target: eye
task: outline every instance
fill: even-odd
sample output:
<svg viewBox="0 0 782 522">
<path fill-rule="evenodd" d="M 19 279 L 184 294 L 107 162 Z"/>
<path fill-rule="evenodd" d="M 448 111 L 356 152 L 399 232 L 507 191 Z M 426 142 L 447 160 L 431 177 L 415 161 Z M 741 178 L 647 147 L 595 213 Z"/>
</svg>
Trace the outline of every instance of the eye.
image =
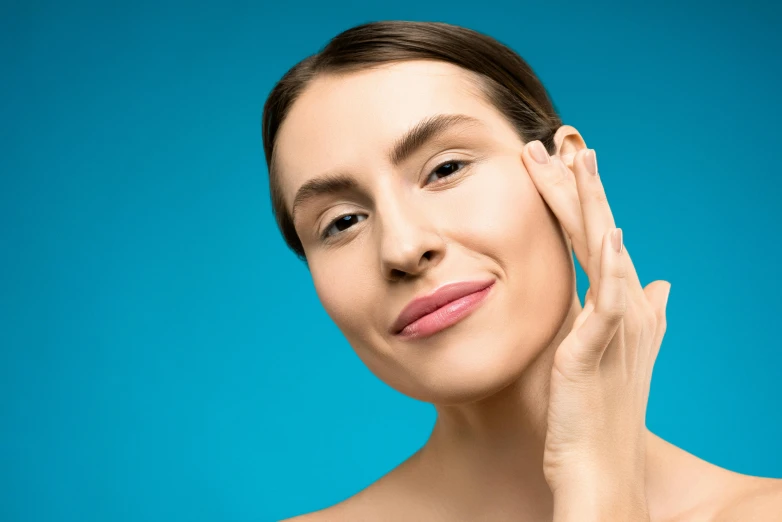
<svg viewBox="0 0 782 522">
<path fill-rule="evenodd" d="M 432 171 L 427 179 L 425 184 L 429 184 L 430 180 L 434 177 L 432 182 L 436 182 L 440 179 L 450 176 L 461 171 L 464 167 L 471 162 L 465 161 L 449 160 L 440 164 Z"/>
<path fill-rule="evenodd" d="M 341 216 L 340 216 L 331 221 L 322 235 L 322 239 L 326 240 L 350 227 L 356 223 L 364 220 L 367 216 L 360 214 L 346 214 Z"/>
</svg>

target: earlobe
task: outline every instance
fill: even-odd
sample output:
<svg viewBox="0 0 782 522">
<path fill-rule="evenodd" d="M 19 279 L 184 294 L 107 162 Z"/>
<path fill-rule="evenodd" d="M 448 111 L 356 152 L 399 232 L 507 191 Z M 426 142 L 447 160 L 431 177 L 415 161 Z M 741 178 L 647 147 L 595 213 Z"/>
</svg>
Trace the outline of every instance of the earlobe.
<svg viewBox="0 0 782 522">
<path fill-rule="evenodd" d="M 554 136 L 554 141 L 556 148 L 555 152 L 569 168 L 573 168 L 574 157 L 579 150 L 586 148 L 586 144 L 579 132 L 573 126 L 567 125 L 562 125 L 557 130 Z"/>
</svg>

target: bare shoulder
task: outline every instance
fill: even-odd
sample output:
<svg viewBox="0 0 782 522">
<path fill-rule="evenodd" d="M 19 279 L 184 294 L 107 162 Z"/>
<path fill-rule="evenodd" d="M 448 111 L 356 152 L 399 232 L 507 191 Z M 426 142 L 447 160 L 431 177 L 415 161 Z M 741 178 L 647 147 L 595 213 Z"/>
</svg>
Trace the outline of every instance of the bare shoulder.
<svg viewBox="0 0 782 522">
<path fill-rule="evenodd" d="M 782 479 L 759 477 L 742 476 L 741 486 L 737 490 L 735 494 L 730 496 L 724 507 L 717 515 L 715 522 L 777 522 L 782 520 Z"/>
<path fill-rule="evenodd" d="M 385 520 L 399 520 L 393 518 L 395 511 L 394 507 L 386 502 L 387 497 L 383 494 L 384 490 L 381 481 L 339 503 L 318 511 L 304 514 L 280 521 L 281 522 L 329 522 L 333 521 L 346 522 L 364 522 L 368 520 L 378 521 Z"/>
<path fill-rule="evenodd" d="M 344 513 L 339 513 L 340 510 L 336 505 L 328 508 L 282 520 L 281 522 L 321 522 L 342 520 L 346 520 Z"/>
<path fill-rule="evenodd" d="M 417 452 L 411 457 L 367 487 L 350 497 L 330 507 L 284 520 L 279 522 L 328 522 L 332 521 L 347 522 L 365 522 L 369 520 L 376 522 L 395 522 L 400 520 L 421 519 L 418 515 L 420 507 L 416 505 L 416 496 L 411 489 L 411 477 L 410 468 L 418 454 Z M 406 498 L 405 502 L 400 502 L 399 498 Z M 427 520 L 433 520 L 432 517 L 423 517 Z"/>
<path fill-rule="evenodd" d="M 304 514 L 280 521 L 281 522 L 323 522 L 338 521 L 343 522 L 364 521 L 370 519 L 375 520 L 375 518 L 367 517 L 367 507 L 372 505 L 371 499 L 372 493 L 376 488 L 377 483 L 364 490 L 338 503 L 320 510 Z"/>
<path fill-rule="evenodd" d="M 654 514 L 653 520 L 660 522 L 782 522 L 782 479 L 744 474 L 709 462 L 649 432 L 649 445 L 656 457 L 650 461 L 655 479 L 651 490 L 655 493 L 650 499 L 656 501 L 649 506 Z"/>
</svg>

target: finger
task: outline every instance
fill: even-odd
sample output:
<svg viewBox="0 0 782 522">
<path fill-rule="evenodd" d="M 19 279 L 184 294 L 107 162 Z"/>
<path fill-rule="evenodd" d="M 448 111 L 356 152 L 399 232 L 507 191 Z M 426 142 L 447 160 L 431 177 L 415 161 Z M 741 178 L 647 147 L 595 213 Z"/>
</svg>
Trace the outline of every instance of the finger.
<svg viewBox="0 0 782 522">
<path fill-rule="evenodd" d="M 637 296 L 642 296 L 643 292 L 643 287 L 629 253 L 629 249 L 625 245 L 624 252 L 625 260 L 627 271 L 628 290 Z"/>
<path fill-rule="evenodd" d="M 576 165 L 580 165 L 582 175 L 587 168 L 583 164 L 585 149 L 562 156 L 549 156 L 541 142 L 536 140 L 527 144 L 524 148 L 522 155 L 526 167 L 534 184 L 561 224 L 570 238 L 577 260 L 590 280 L 590 288 L 597 288 L 599 281 L 600 255 L 594 255 L 590 258 L 581 199 L 575 176 Z M 642 287 L 628 250 L 624 248 L 624 254 L 627 258 L 629 285 L 637 297 L 641 297 Z M 613 228 L 614 224 L 613 217 L 607 202 L 602 184 L 598 174 L 597 187 L 610 217 L 608 223 Z M 533 153 L 538 145 L 541 150 L 540 155 Z M 589 300 L 589 291 L 584 303 Z"/>
<path fill-rule="evenodd" d="M 590 280 L 590 287 L 599 288 L 600 259 L 599 254 L 602 248 L 603 236 L 616 226 L 597 167 L 597 161 L 593 149 L 582 149 L 577 152 L 573 162 L 578 196 L 583 217 L 586 244 L 590 254 L 589 259 L 589 268 L 585 270 Z M 643 290 L 636 271 L 628 252 L 625 247 L 623 254 L 626 258 L 628 285 L 631 293 L 639 297 Z"/>
<path fill-rule="evenodd" d="M 573 331 L 578 330 L 594 309 L 594 302 L 588 301 L 574 321 L 572 328 Z"/>
<path fill-rule="evenodd" d="M 652 365 L 656 361 L 667 326 L 667 303 L 670 292 L 671 284 L 666 281 L 659 280 L 651 283 L 643 290 L 655 313 L 656 321 L 656 325 L 650 357 Z"/>
<path fill-rule="evenodd" d="M 582 267 L 586 272 L 588 253 L 581 209 L 574 174 L 557 156 L 550 156 L 541 142 L 536 140 L 525 145 L 522 154 L 523 160 L 533 182 L 546 203 L 552 211 L 570 238 L 577 258 Z"/>
<path fill-rule="evenodd" d="M 601 263 L 600 286 L 594 301 L 594 309 L 584 321 L 580 328 L 575 332 L 579 342 L 577 357 L 586 365 L 591 367 L 596 366 L 600 363 L 603 353 L 611 342 L 621 323 L 627 308 L 627 292 L 625 259 L 622 255 L 622 234 L 621 229 L 615 229 L 605 234 L 601 246 Z"/>
<path fill-rule="evenodd" d="M 587 246 L 589 253 L 589 269 L 587 273 L 590 279 L 590 285 L 599 288 L 600 256 L 604 236 L 607 232 L 616 228 L 615 222 L 604 191 L 597 169 L 596 156 L 593 149 L 582 149 L 577 152 L 574 161 L 574 175 L 582 213 Z"/>
</svg>

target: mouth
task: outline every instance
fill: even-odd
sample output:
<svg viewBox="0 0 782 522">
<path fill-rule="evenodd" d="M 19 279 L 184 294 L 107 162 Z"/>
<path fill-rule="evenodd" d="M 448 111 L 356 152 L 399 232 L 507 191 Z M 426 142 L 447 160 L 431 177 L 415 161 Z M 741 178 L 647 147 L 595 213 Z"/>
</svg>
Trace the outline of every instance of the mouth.
<svg viewBox="0 0 782 522">
<path fill-rule="evenodd" d="M 466 281 L 447 284 L 428 295 L 413 299 L 402 311 L 390 330 L 393 335 L 405 339 L 411 339 L 427 337 L 443 330 L 457 323 L 466 317 L 481 305 L 490 292 L 495 280 L 484 280 L 482 281 Z"/>
</svg>

